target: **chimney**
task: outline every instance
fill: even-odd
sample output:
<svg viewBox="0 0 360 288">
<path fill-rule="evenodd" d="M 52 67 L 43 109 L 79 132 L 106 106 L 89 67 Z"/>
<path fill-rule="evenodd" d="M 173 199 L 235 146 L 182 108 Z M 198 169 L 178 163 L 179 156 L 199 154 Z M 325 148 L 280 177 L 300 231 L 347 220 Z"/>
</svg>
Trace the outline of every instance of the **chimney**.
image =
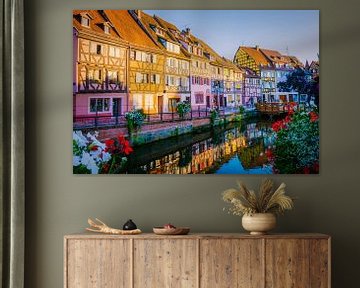
<svg viewBox="0 0 360 288">
<path fill-rule="evenodd" d="M 138 9 L 139 10 L 135 10 L 135 12 L 137 16 L 138 19 L 141 20 L 141 14 L 142 10 Z"/>
<path fill-rule="evenodd" d="M 190 28 L 186 28 L 186 34 L 189 35 L 190 35 L 191 31 Z"/>
<path fill-rule="evenodd" d="M 255 48 L 258 52 L 259 50 L 259 46 L 257 45 L 256 44 Z"/>
</svg>

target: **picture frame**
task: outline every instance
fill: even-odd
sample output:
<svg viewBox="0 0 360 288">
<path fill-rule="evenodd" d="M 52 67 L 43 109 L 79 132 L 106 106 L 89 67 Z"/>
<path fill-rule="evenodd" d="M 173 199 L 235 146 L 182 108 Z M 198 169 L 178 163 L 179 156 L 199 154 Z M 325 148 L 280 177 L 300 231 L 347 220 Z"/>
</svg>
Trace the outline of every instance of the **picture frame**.
<svg viewBox="0 0 360 288">
<path fill-rule="evenodd" d="M 320 63 L 319 58 L 319 10 L 193 10 L 181 9 L 159 10 L 123 9 L 87 10 L 73 10 L 72 98 L 73 102 L 73 174 L 240 174 L 319 174 L 319 141 L 320 137 L 319 96 Z M 286 28 L 276 29 L 281 19 L 289 23 Z M 259 18 L 259 23 L 248 26 L 249 21 Z M 211 19 L 228 19 L 215 24 Z M 234 27 L 243 27 L 245 34 Z"/>
</svg>

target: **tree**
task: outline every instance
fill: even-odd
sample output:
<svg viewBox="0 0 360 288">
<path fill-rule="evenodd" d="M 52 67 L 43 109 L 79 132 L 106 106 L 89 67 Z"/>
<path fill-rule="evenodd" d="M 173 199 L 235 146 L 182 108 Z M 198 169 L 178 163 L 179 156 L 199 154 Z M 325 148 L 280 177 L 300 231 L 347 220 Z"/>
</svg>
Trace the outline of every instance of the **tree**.
<svg viewBox="0 0 360 288">
<path fill-rule="evenodd" d="M 317 76 L 313 78 L 311 73 L 306 70 L 298 68 L 288 75 L 286 81 L 280 82 L 277 85 L 278 89 L 282 92 L 296 91 L 300 94 L 308 94 L 308 102 L 310 101 L 310 97 L 314 97 L 314 102 L 317 107 L 319 107 L 319 77 Z"/>
</svg>

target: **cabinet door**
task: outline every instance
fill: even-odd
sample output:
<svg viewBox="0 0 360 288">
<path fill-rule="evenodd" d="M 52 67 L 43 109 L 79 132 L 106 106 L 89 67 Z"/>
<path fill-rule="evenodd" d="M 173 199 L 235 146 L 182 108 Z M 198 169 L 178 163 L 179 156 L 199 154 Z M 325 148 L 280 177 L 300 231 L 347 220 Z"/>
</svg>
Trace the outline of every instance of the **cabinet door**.
<svg viewBox="0 0 360 288">
<path fill-rule="evenodd" d="M 131 251 L 130 240 L 88 239 L 67 239 L 67 257 L 65 281 L 65 288 L 127 288 L 131 287 Z"/>
<path fill-rule="evenodd" d="M 331 269 L 330 256 L 330 240 L 326 239 L 311 239 L 310 242 L 310 288 L 326 288 L 330 287 L 330 281 L 331 283 L 330 274 Z"/>
<path fill-rule="evenodd" d="M 263 244 L 262 240 L 258 239 L 204 239 L 200 241 L 200 287 L 205 288 L 211 287 L 214 288 L 258 288 L 263 287 L 264 281 Z"/>
<path fill-rule="evenodd" d="M 197 264 L 197 240 L 189 239 L 140 239 L 134 241 L 134 288 L 185 288 L 197 287 L 197 277 L 198 273 Z"/>
<path fill-rule="evenodd" d="M 309 287 L 310 279 L 310 240 L 306 239 L 266 239 L 266 288 L 285 288 L 289 287 L 296 288 L 300 288 Z"/>
</svg>

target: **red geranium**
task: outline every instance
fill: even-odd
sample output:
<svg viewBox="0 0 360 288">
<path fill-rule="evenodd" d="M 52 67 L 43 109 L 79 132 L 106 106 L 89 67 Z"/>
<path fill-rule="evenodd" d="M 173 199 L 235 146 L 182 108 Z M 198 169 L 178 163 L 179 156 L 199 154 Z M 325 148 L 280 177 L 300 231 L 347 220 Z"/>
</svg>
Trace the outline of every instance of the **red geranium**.
<svg viewBox="0 0 360 288">
<path fill-rule="evenodd" d="M 271 149 L 267 149 L 266 148 L 265 153 L 269 161 L 270 160 L 271 161 L 274 157 L 273 153 Z"/>
<path fill-rule="evenodd" d="M 117 138 L 111 139 L 105 141 L 106 147 L 105 151 L 110 153 L 113 154 L 122 154 L 129 155 L 132 151 L 133 153 L 133 149 L 130 145 L 129 141 L 125 139 L 125 137 L 124 136 L 120 134 Z"/>
<path fill-rule="evenodd" d="M 303 169 L 303 173 L 306 174 L 310 174 L 310 168 L 308 167 L 304 167 Z"/>
<path fill-rule="evenodd" d="M 312 111 L 309 113 L 310 119 L 310 121 L 313 122 L 317 121 L 319 118 L 319 116 L 316 112 Z"/>
<path fill-rule="evenodd" d="M 104 164 L 103 167 L 104 168 L 102 168 L 104 173 L 108 173 L 110 166 L 109 164 Z"/>
<path fill-rule="evenodd" d="M 286 116 L 284 120 L 284 123 L 288 123 L 291 122 L 292 119 L 290 114 Z"/>
<path fill-rule="evenodd" d="M 96 145 L 92 145 L 94 146 L 91 146 L 90 150 L 92 151 L 96 151 L 98 148 L 98 146 Z"/>
<path fill-rule="evenodd" d="M 285 121 L 280 120 L 275 122 L 272 125 L 272 129 L 276 132 L 280 131 L 282 129 L 286 128 L 286 123 L 283 122 Z"/>
<path fill-rule="evenodd" d="M 312 168 L 315 173 L 319 173 L 319 164 L 320 163 L 316 162 L 314 163 Z"/>
<path fill-rule="evenodd" d="M 113 139 L 109 139 L 105 141 L 106 148 L 105 149 L 106 152 L 110 152 L 114 149 L 114 145 L 115 141 Z"/>
</svg>

